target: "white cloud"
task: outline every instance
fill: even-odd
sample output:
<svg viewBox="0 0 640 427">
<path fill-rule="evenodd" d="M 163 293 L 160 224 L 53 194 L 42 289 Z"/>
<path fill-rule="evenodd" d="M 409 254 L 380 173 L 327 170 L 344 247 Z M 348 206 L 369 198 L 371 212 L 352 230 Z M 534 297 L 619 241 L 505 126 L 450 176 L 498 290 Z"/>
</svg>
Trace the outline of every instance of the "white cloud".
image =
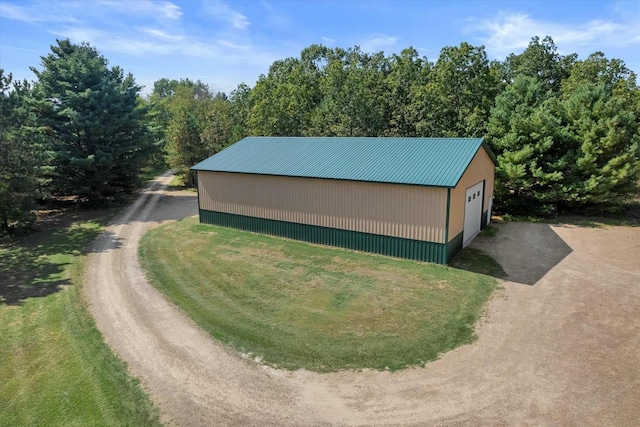
<svg viewBox="0 0 640 427">
<path fill-rule="evenodd" d="M 41 22 L 76 22 L 75 18 L 69 14 L 57 8 L 24 6 L 2 2 L 0 5 L 0 16 L 4 18 L 21 21 L 33 24 Z"/>
<path fill-rule="evenodd" d="M 329 46 L 333 45 L 336 41 L 335 39 L 328 37 L 321 37 L 321 39 L 324 43 L 324 44 Z"/>
<path fill-rule="evenodd" d="M 151 28 L 145 27 L 140 29 L 140 31 L 150 36 L 164 40 L 177 41 L 185 40 L 183 35 L 177 35 L 171 34 L 165 31 L 155 28 Z"/>
<path fill-rule="evenodd" d="M 53 23 L 78 22 L 81 17 L 92 17 L 103 16 L 110 12 L 153 19 L 178 20 L 183 14 L 180 7 L 168 1 L 147 0 L 125 1 L 110 0 L 88 1 L 61 1 L 51 0 L 49 1 L 38 1 L 19 5 L 5 2 L 0 3 L 0 16 L 11 19 L 32 23 Z"/>
<path fill-rule="evenodd" d="M 173 34 L 153 28 L 143 27 L 131 33 L 106 31 L 88 27 L 77 27 L 67 26 L 62 29 L 49 31 L 55 35 L 71 39 L 74 42 L 86 41 L 104 53 L 112 52 L 130 55 L 137 57 L 149 55 L 157 57 L 165 56 L 186 57 L 205 60 L 214 59 L 219 62 L 229 64 L 248 64 L 266 67 L 278 58 L 275 54 L 250 44 L 241 44 L 222 38 L 213 38 L 205 40 L 183 34 Z"/>
<path fill-rule="evenodd" d="M 97 41 L 110 37 L 106 32 L 93 28 L 85 27 L 65 27 L 60 30 L 51 30 L 50 33 L 63 38 L 68 38 L 74 42 L 87 42 L 95 47 Z"/>
<path fill-rule="evenodd" d="M 180 19 L 183 13 L 180 7 L 169 1 L 160 0 L 134 0 L 130 1 L 112 0 L 70 0 L 64 1 L 50 0 L 19 4 L 0 2 L 0 17 L 28 22 L 58 37 L 70 39 L 74 42 L 87 42 L 101 51 L 119 53 L 135 56 L 146 56 L 151 55 L 202 58 L 215 58 L 222 62 L 242 61 L 248 63 L 271 63 L 275 56 L 255 46 L 247 40 L 238 41 L 227 31 L 222 32 L 214 31 L 205 36 L 201 35 L 193 35 Z M 248 19 L 221 2 L 204 2 L 210 13 L 229 22 L 234 28 L 243 29 L 249 25 Z"/>
<path fill-rule="evenodd" d="M 36 0 L 23 3 L 0 0 L 0 16 L 4 19 L 16 20 L 29 23 L 35 31 L 45 32 L 60 38 L 68 38 L 76 43 L 87 42 L 115 64 L 133 72 L 137 80 L 146 86 L 148 92 L 154 81 L 161 77 L 182 78 L 197 73 L 210 76 L 205 80 L 217 89 L 229 91 L 242 81 L 252 84 L 261 72 L 265 72 L 276 59 L 291 55 L 285 43 L 274 45 L 261 38 L 257 39 L 248 28 L 250 24 L 249 19 L 223 2 L 203 2 L 201 8 L 180 7 L 170 1 L 148 0 Z M 34 51 L 20 56 L 36 58 L 24 68 L 35 62 L 42 51 Z M 203 19 L 215 20 L 217 24 L 201 24 Z M 28 77 L 19 73 L 13 73 L 18 78 Z M 12 50 L 12 58 L 20 57 Z M 204 7 L 209 11 L 202 16 Z"/>
<path fill-rule="evenodd" d="M 138 33 L 132 34 L 109 32 L 86 27 L 66 27 L 60 30 L 51 30 L 52 34 L 63 37 L 67 37 L 74 42 L 86 41 L 100 50 L 135 55 L 183 55 L 201 57 L 210 57 L 218 53 L 214 43 L 207 45 L 197 40 L 179 35 L 173 35 L 160 30 L 148 28 L 141 28 Z"/>
<path fill-rule="evenodd" d="M 203 2 L 203 10 L 210 15 L 216 18 L 226 22 L 236 29 L 242 30 L 248 27 L 250 23 L 247 17 L 239 12 L 235 11 L 224 2 L 217 0 L 213 1 L 205 0 Z"/>
<path fill-rule="evenodd" d="M 101 0 L 95 3 L 118 13 L 129 15 L 135 14 L 158 18 L 160 19 L 177 20 L 183 15 L 181 8 L 172 2 L 166 1 L 144 0 L 127 1 L 115 0 Z"/>
<path fill-rule="evenodd" d="M 501 12 L 493 18 L 476 22 L 470 26 L 471 33 L 479 33 L 479 38 L 486 47 L 488 52 L 497 57 L 502 58 L 511 53 L 526 48 L 533 36 L 545 37 L 551 36 L 559 49 L 568 53 L 581 50 L 595 45 L 605 47 L 616 47 L 640 43 L 640 34 L 637 29 L 640 23 L 630 23 L 614 22 L 610 20 L 593 20 L 579 24 L 563 24 L 535 19 L 524 13 Z"/>
<path fill-rule="evenodd" d="M 265 12 L 264 23 L 265 23 L 272 28 L 282 31 L 291 27 L 293 22 L 289 16 L 274 8 L 270 2 L 263 0 L 260 3 Z"/>
<path fill-rule="evenodd" d="M 363 41 L 359 44 L 360 47 L 363 52 L 376 53 L 380 51 L 384 51 L 386 48 L 390 48 L 396 45 L 399 40 L 399 37 L 384 35 L 386 34 L 373 34 L 368 38 Z"/>
</svg>

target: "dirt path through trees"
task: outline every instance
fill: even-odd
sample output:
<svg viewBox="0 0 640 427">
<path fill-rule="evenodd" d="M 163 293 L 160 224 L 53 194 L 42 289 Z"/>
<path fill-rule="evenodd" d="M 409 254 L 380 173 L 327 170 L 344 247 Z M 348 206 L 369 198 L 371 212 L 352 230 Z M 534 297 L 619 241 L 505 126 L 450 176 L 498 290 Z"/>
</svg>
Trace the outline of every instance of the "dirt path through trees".
<svg viewBox="0 0 640 427">
<path fill-rule="evenodd" d="M 395 373 L 367 371 L 326 374 L 278 371 L 241 357 L 210 338 L 147 282 L 137 261 L 138 241 L 146 230 L 164 221 L 192 215 L 197 213 L 195 193 L 161 190 L 172 178 L 166 175 L 158 180 L 158 188 L 148 191 L 120 215 L 96 243 L 96 253 L 91 255 L 85 289 L 93 315 L 108 344 L 127 362 L 132 373 L 139 378 L 161 409 L 163 421 L 178 425 L 487 425 L 635 425 L 640 416 L 640 262 L 640 227 L 590 228 L 552 226 L 553 230 L 573 251 L 533 286 L 504 282 L 487 309 L 487 316 L 478 327 L 478 341 L 448 353 L 425 367 Z M 518 227 L 507 227 L 499 233 L 512 233 L 517 240 Z"/>
</svg>

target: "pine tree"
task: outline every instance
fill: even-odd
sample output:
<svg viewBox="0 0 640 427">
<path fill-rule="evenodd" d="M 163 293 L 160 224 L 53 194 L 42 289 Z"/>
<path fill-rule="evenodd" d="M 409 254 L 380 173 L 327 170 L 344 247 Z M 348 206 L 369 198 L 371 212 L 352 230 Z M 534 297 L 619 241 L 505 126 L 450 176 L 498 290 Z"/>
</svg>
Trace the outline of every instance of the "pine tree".
<svg viewBox="0 0 640 427">
<path fill-rule="evenodd" d="M 566 195 L 563 201 L 567 206 L 614 204 L 624 201 L 636 190 L 640 174 L 640 112 L 639 105 L 640 93 L 635 83 L 635 74 L 630 71 L 618 60 L 608 60 L 599 52 L 576 64 L 570 77 L 563 86 L 562 103 L 567 136 L 576 153 L 576 158 L 565 177 Z"/>
<path fill-rule="evenodd" d="M 611 207 L 625 201 L 635 192 L 640 174 L 640 94 L 635 79 L 635 74 L 628 70 L 620 60 L 607 60 L 602 53 L 597 52 L 584 61 L 575 62 L 571 55 L 571 69 L 561 66 L 553 66 L 553 61 L 547 61 L 546 71 L 532 73 L 536 68 L 525 67 L 496 99 L 489 123 L 488 140 L 498 158 L 496 193 L 499 203 L 511 211 L 534 213 L 548 213 L 556 209 L 574 209 L 592 206 Z M 552 56 L 558 65 L 566 60 Z M 529 60 L 518 65 L 531 65 Z"/>
<path fill-rule="evenodd" d="M 496 106 L 492 109 L 488 129 L 488 138 L 498 158 L 496 196 L 503 206 L 512 211 L 522 211 L 536 213 L 547 213 L 554 209 L 557 202 L 563 199 L 565 172 L 575 156 L 574 150 L 567 146 L 563 132 L 563 125 L 559 115 L 560 108 L 558 99 L 552 92 L 546 91 L 544 85 L 533 77 L 519 76 L 496 99 Z"/>
<path fill-rule="evenodd" d="M 36 200 L 40 194 L 41 185 L 42 167 L 45 161 L 42 147 L 38 145 L 38 137 L 29 134 L 27 124 L 32 120 L 24 104 L 31 87 L 25 82 L 12 82 L 11 74 L 5 76 L 4 71 L 0 68 L 0 234 L 11 232 L 18 228 L 27 226 L 35 220 L 33 212 Z"/>
<path fill-rule="evenodd" d="M 147 130 L 142 120 L 145 111 L 138 106 L 137 96 L 141 88 L 135 82 L 131 74 L 125 75 L 119 67 L 108 68 L 108 62 L 97 50 L 86 43 L 74 44 L 67 40 L 57 40 L 57 45 L 50 46 L 52 53 L 42 58 L 42 71 L 32 68 L 38 79 L 33 90 L 33 106 L 38 118 L 39 127 L 49 142 L 54 156 L 53 161 L 52 192 L 59 194 L 84 196 L 94 203 L 103 203 L 105 199 L 121 192 L 129 192 L 136 187 L 139 171 L 145 165 L 153 149 Z"/>
</svg>

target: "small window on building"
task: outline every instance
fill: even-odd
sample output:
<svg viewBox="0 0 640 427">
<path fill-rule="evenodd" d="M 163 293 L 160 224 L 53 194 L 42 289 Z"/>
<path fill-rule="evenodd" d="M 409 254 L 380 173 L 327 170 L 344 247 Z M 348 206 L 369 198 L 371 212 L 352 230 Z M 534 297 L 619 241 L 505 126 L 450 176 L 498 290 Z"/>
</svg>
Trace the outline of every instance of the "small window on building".
<svg viewBox="0 0 640 427">
<path fill-rule="evenodd" d="M 473 193 L 473 199 L 477 198 L 476 197 L 475 193 L 474 195 Z"/>
<path fill-rule="evenodd" d="M 470 195 L 468 198 L 468 202 L 471 202 L 471 198 Z"/>
<path fill-rule="evenodd" d="M 478 198 L 480 195 L 480 191 L 477 192 Z"/>
</svg>

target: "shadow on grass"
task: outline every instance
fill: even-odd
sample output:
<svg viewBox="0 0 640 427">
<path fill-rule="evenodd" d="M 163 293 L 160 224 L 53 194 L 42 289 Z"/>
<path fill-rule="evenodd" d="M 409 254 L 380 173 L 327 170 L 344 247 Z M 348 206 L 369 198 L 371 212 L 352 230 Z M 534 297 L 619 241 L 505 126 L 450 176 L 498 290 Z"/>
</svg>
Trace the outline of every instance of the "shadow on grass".
<svg viewBox="0 0 640 427">
<path fill-rule="evenodd" d="M 127 208 L 114 218 L 114 214 L 122 209 L 122 205 L 104 209 L 87 209 L 69 208 L 67 204 L 50 211 L 37 224 L 36 231 L 26 236 L 0 241 L 0 305 L 22 305 L 27 298 L 47 296 L 59 291 L 70 284 L 65 272 L 73 256 L 89 254 L 100 250 L 95 245 L 89 245 L 101 233 L 108 244 L 99 246 L 112 250 L 121 246 L 121 239 L 110 232 L 101 230 L 101 225 L 106 225 L 108 220 L 112 218 L 111 225 L 117 225 L 140 219 L 135 217 L 148 206 L 152 209 L 144 221 L 166 221 L 182 219 L 197 214 L 197 192 L 175 191 L 170 187 L 162 196 L 153 193 L 143 194 L 133 212 L 133 217 L 125 214 L 133 207 Z M 87 221 L 91 221 L 95 225 L 87 227 Z"/>
<path fill-rule="evenodd" d="M 480 274 L 482 274 L 502 279 L 506 279 L 507 275 L 501 265 L 494 259 L 479 249 L 469 247 L 464 249 L 455 256 L 450 263 L 452 267 Z"/>
<path fill-rule="evenodd" d="M 38 231 L 19 239 L 9 240 L 0 245 L 0 305 L 22 305 L 26 299 L 47 296 L 59 291 L 70 284 L 66 271 L 73 256 L 85 255 L 97 249 L 90 247 L 90 242 L 102 232 L 98 224 L 104 225 L 110 215 L 105 215 L 105 211 L 86 211 L 81 213 L 68 212 L 50 221 L 43 221 Z M 96 225 L 91 227 L 83 225 L 83 221 L 92 220 Z M 112 235 L 107 237 L 115 240 L 115 247 L 121 246 L 118 238 Z"/>
</svg>

